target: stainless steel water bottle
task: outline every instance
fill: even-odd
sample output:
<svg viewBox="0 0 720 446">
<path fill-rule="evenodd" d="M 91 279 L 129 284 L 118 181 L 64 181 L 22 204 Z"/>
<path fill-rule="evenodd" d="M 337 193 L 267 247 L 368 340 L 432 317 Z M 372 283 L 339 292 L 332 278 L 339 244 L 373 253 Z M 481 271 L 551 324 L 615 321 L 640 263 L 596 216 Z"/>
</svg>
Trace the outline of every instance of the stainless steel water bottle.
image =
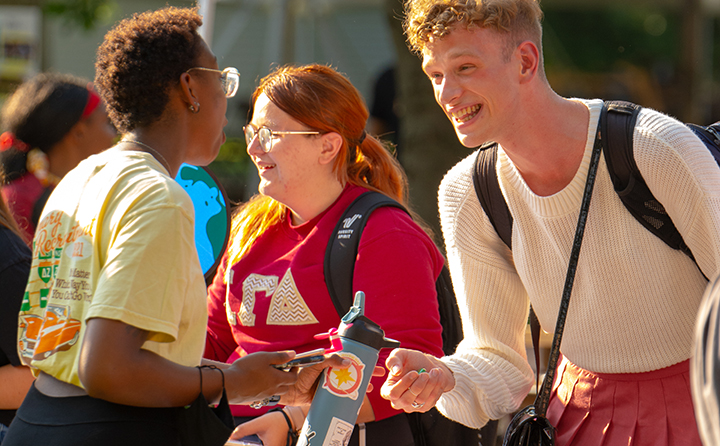
<svg viewBox="0 0 720 446">
<path fill-rule="evenodd" d="M 400 346 L 399 342 L 385 337 L 380 326 L 363 315 L 365 294 L 359 290 L 355 296 L 353 305 L 343 318 L 336 334 L 342 343 L 342 349 L 337 354 L 350 360 L 352 364 L 345 368 L 330 367 L 324 370 L 297 443 L 298 446 L 346 446 L 349 441 L 381 348 Z M 334 336 L 336 330 L 331 330 Z"/>
</svg>

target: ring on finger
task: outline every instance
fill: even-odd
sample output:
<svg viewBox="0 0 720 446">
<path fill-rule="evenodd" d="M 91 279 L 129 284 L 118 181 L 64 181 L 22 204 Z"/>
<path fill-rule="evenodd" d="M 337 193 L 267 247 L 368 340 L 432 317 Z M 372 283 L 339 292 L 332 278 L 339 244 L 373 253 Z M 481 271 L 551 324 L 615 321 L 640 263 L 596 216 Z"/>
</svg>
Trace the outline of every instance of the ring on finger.
<svg viewBox="0 0 720 446">
<path fill-rule="evenodd" d="M 424 403 L 418 403 L 417 401 L 413 401 L 411 405 L 414 409 L 418 409 L 423 407 L 424 405 Z"/>
</svg>

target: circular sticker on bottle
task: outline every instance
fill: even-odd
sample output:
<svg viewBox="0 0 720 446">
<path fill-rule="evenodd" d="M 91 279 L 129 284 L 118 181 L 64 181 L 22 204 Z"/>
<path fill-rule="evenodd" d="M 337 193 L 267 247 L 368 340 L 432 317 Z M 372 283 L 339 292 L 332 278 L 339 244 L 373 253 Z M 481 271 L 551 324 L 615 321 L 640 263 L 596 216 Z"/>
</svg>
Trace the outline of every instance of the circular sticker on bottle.
<svg viewBox="0 0 720 446">
<path fill-rule="evenodd" d="M 344 358 L 350 359 L 351 365 L 345 368 L 332 367 L 326 368 L 323 387 L 333 394 L 340 397 L 347 397 L 357 401 L 358 396 L 358 392 L 363 380 L 365 364 L 355 355 L 348 352 L 338 352 L 338 355 Z"/>
</svg>

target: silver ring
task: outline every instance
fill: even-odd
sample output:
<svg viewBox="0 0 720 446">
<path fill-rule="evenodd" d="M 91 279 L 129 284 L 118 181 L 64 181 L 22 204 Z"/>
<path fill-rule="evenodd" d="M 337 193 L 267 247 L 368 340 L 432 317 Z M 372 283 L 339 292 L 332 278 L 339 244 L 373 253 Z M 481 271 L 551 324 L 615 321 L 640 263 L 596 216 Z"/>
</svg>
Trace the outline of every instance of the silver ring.
<svg viewBox="0 0 720 446">
<path fill-rule="evenodd" d="M 424 405 L 424 403 L 418 403 L 415 401 L 413 401 L 411 405 L 414 409 L 418 409 L 423 407 Z"/>
</svg>

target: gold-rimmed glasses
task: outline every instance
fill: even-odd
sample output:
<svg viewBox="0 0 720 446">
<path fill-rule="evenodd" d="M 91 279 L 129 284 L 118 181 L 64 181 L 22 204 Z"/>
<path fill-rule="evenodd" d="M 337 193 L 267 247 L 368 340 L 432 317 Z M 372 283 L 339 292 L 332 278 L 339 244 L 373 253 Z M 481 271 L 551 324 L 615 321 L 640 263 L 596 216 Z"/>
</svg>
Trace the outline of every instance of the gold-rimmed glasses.
<svg viewBox="0 0 720 446">
<path fill-rule="evenodd" d="M 194 67 L 187 70 L 186 72 L 190 72 L 192 70 L 200 70 L 221 73 L 221 84 L 226 97 L 231 98 L 235 95 L 238 89 L 240 75 L 237 69 L 233 67 L 228 67 L 222 70 L 203 67 Z"/>
<path fill-rule="evenodd" d="M 257 130 L 252 124 L 247 124 L 243 129 L 248 148 L 257 135 L 262 151 L 268 153 L 272 148 L 272 143 L 274 135 L 317 135 L 322 133 L 318 131 L 275 131 L 263 126 Z"/>
</svg>

